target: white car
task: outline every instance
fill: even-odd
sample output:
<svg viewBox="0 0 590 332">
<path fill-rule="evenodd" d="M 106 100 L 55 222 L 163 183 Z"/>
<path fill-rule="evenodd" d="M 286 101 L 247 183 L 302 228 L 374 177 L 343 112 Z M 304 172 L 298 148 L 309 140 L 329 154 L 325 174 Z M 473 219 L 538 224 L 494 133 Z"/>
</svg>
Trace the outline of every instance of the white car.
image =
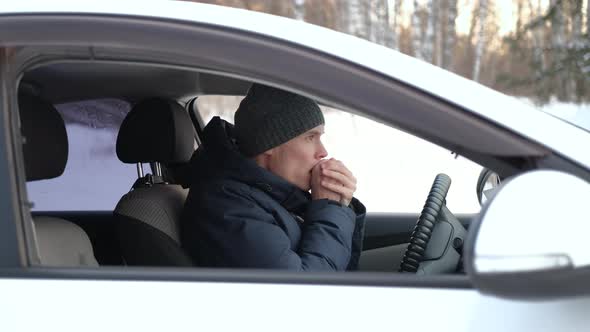
<svg viewBox="0 0 590 332">
<path fill-rule="evenodd" d="M 590 300 L 590 255 L 585 240 L 590 231 L 584 209 L 590 196 L 590 133 L 471 81 L 386 48 L 346 35 L 293 20 L 241 10 L 184 2 L 11 2 L 0 7 L 0 229 L 0 330 L 5 331 L 120 331 L 239 330 L 272 331 L 580 331 L 588 329 Z M 153 116 L 130 132 L 136 143 L 116 147 L 133 152 L 174 150 L 181 134 L 164 128 L 171 122 L 189 131 L 190 153 L 196 148 L 205 119 L 196 100 L 208 96 L 243 96 L 251 82 L 260 82 L 312 97 L 322 104 L 427 141 L 493 171 L 503 182 L 490 192 L 480 212 L 454 215 L 445 203 L 449 178 L 440 176 L 429 195 L 427 187 L 418 204 L 428 201 L 422 213 L 369 213 L 360 272 L 323 273 L 205 268 L 183 262 L 176 221 L 186 195 L 186 158 L 145 158 L 154 176 L 146 176 L 141 165 L 124 174 L 111 171 L 120 160 L 100 161 L 71 157 L 75 152 L 87 156 L 113 156 L 118 127 L 129 111 L 141 101 L 157 96 L 182 110 L 174 120 Z M 139 176 L 142 180 L 134 184 L 148 194 L 137 201 L 130 193 L 109 191 L 116 186 L 130 188 Z M 373 155 L 396 154 L 396 142 L 379 142 L 373 147 Z M 89 150 L 80 144 L 105 142 L 110 148 Z M 97 192 L 108 196 L 111 201 L 95 207 Z M 487 178 L 481 178 L 472 197 L 481 196 Z M 411 164 L 419 153 L 395 156 Z M 140 233 L 148 231 L 153 241 L 139 243 Z M 381 168 L 368 157 L 356 161 Z M 122 229 L 123 221 L 132 218 L 136 225 Z M 415 188 L 394 187 L 389 190 L 405 193 Z M 154 136 L 165 146 L 147 145 Z M 77 177 L 59 182 L 78 169 Z M 384 186 L 374 180 L 364 186 Z M 432 184 L 436 172 L 424 179 Z M 78 188 L 66 196 L 65 188 Z M 92 163 L 92 172 L 84 171 Z"/>
</svg>

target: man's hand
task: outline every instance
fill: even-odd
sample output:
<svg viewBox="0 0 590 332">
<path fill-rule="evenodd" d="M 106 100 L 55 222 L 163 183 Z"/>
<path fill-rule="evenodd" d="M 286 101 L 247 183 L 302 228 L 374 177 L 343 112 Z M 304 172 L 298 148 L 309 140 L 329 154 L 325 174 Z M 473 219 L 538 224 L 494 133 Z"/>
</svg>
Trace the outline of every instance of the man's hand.
<svg viewBox="0 0 590 332">
<path fill-rule="evenodd" d="M 349 205 L 356 190 L 357 181 L 350 170 L 340 161 L 333 158 L 322 163 L 320 167 L 322 171 L 321 182 L 322 186 L 340 195 L 340 203 L 344 205 Z"/>
<path fill-rule="evenodd" d="M 338 201 L 344 205 L 349 205 L 354 193 L 356 190 L 356 186 L 357 180 L 344 164 L 340 161 L 332 158 L 318 163 L 314 169 L 319 168 L 320 173 L 319 178 L 319 183 L 321 190 L 328 190 L 331 197 L 321 197 L 332 199 Z M 317 183 L 317 176 L 314 177 L 312 170 L 312 196 L 313 198 L 314 186 L 314 178 Z M 334 194 L 337 194 L 338 199 L 334 199 Z"/>
<path fill-rule="evenodd" d="M 323 179 L 322 174 L 322 164 L 327 162 L 323 160 L 316 164 L 312 170 L 311 183 L 311 189 L 312 199 L 316 200 L 317 199 L 328 199 L 340 202 L 341 198 L 340 194 L 339 194 L 328 189 L 321 184 Z"/>
</svg>

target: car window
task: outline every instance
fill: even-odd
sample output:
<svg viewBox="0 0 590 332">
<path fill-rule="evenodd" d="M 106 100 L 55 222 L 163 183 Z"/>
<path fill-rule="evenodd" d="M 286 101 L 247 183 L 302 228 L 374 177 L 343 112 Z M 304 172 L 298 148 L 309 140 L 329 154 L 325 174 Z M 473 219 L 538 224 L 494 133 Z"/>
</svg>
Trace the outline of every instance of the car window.
<svg viewBox="0 0 590 332">
<path fill-rule="evenodd" d="M 427 141 L 367 118 L 332 108 L 322 107 L 326 122 L 324 135 L 322 140 L 330 156 L 342 160 L 354 174 L 358 181 L 355 196 L 365 204 L 369 212 L 403 213 L 415 213 L 420 212 L 436 175 L 444 172 L 451 177 L 452 183 L 447 199 L 447 206 L 455 213 L 476 213 L 480 208 L 476 193 L 476 184 L 482 166 Z M 237 96 L 202 96 L 197 99 L 197 107 L 205 124 L 216 115 L 233 124 L 233 115 L 243 97 Z"/>
<path fill-rule="evenodd" d="M 33 203 L 32 211 L 112 211 L 122 195 L 128 191 L 136 177 L 136 166 L 125 164 L 117 159 L 115 145 L 119 128 L 125 116 L 130 111 L 130 104 L 122 100 L 110 99 L 103 99 L 61 104 L 55 106 L 65 122 L 69 147 L 67 164 L 64 173 L 59 177 L 52 179 L 28 182 L 27 187 L 29 200 Z"/>
</svg>

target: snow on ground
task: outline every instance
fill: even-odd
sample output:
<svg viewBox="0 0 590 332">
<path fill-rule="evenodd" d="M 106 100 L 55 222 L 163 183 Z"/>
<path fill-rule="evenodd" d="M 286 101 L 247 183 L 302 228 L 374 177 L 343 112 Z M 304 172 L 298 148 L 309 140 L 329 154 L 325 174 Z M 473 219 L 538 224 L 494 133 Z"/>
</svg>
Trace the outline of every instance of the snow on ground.
<svg viewBox="0 0 590 332">
<path fill-rule="evenodd" d="M 537 106 L 533 104 L 528 100 L 524 99 L 525 102 L 536 107 L 544 112 L 548 113 L 565 120 L 582 128 L 590 132 L 590 104 L 584 104 L 564 103 L 553 100 L 549 103 L 545 105 L 541 106 Z"/>
<path fill-rule="evenodd" d="M 61 210 L 113 210 L 119 200 L 131 187 L 137 176 L 135 165 L 124 164 L 117 159 L 115 151 L 115 145 L 117 132 L 110 128 L 97 129 L 77 124 L 70 124 L 66 125 L 69 143 L 69 158 L 63 175 L 55 179 L 38 181 L 27 183 L 27 188 L 30 200 L 34 205 L 33 209 L 42 211 Z"/>
<path fill-rule="evenodd" d="M 439 173 L 447 173 L 453 181 L 447 200 L 448 207 L 455 213 L 471 213 L 479 210 L 475 189 L 476 182 L 482 167 L 462 157 L 457 158 L 449 151 L 400 131 L 361 117 L 338 111 L 325 111 L 326 123 L 326 132 L 323 139 L 330 156 L 342 160 L 358 179 L 357 197 L 363 201 L 370 212 L 390 212 L 413 213 L 420 212 L 434 178 Z M 56 179 L 32 182 L 27 185 L 30 198 L 36 210 L 113 210 L 120 197 L 129 190 L 136 177 L 136 165 L 125 165 L 118 160 L 115 153 L 116 127 L 86 126 L 79 122 L 67 123 L 68 138 L 70 143 L 69 159 L 64 175 Z M 575 120 L 590 127 L 590 104 L 582 107 L 566 104 L 552 103 L 543 110 Z M 222 117 L 231 121 L 240 97 L 223 101 L 221 108 L 226 110 Z M 199 104 L 206 114 L 211 112 L 206 105 Z M 213 109 L 218 113 L 220 108 L 218 103 Z M 209 120 L 213 114 L 209 114 L 204 120 Z"/>
</svg>

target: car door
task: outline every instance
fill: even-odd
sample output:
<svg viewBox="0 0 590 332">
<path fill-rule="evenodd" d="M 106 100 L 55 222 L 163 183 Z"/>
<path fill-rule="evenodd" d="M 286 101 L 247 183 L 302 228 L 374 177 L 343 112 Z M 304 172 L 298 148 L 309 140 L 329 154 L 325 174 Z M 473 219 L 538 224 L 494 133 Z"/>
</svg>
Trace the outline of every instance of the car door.
<svg viewBox="0 0 590 332">
<path fill-rule="evenodd" d="M 3 32 L 0 75 L 1 127 L 4 134 L 0 137 L 0 195 L 4 197 L 0 211 L 0 290 L 2 297 L 3 326 L 10 330 L 103 330 L 107 329 L 178 330 L 211 329 L 219 330 L 252 329 L 263 331 L 312 329 L 348 331 L 394 329 L 471 331 L 540 329 L 555 330 L 579 329 L 587 325 L 586 314 L 578 309 L 590 304 L 587 298 L 537 303 L 503 300 L 478 294 L 465 275 L 417 277 L 409 274 L 374 273 L 329 274 L 269 271 L 111 267 L 66 269 L 35 266 L 30 261 L 34 250 L 23 172 L 16 98 L 16 85 L 20 70 L 28 66 L 58 59 L 139 61 L 204 69 L 247 77 L 308 93 L 349 109 L 356 109 L 387 123 L 392 121 L 389 105 L 402 103 L 421 116 L 396 121 L 399 126 L 447 148 L 470 134 L 464 130 L 442 136 L 439 129 L 425 124 L 423 116 L 453 128 L 476 128 L 480 131 L 470 139 L 486 138 L 503 147 L 533 154 L 544 150 L 535 144 L 505 131 L 445 101 L 354 63 L 299 44 L 255 32 L 269 28 L 290 31 L 291 23 L 261 15 L 248 16 L 244 12 L 186 4 L 146 5 L 110 14 L 108 8 L 94 3 L 91 7 L 64 8 L 53 4 L 45 13 L 22 9 L 16 14 L 0 13 L 0 28 Z M 230 23 L 238 19 L 257 28 L 250 30 L 240 30 Z M 470 157 L 486 162 L 484 156 L 474 153 Z M 428 106 L 445 112 L 428 113 Z M 514 145 L 499 144 L 511 139 Z M 503 312 L 502 320 L 497 318 L 497 312 Z M 12 45 L 20 45 L 18 49 L 7 49 Z M 333 36 L 322 30 L 319 35 Z M 288 70 L 294 62 L 298 68 Z"/>
</svg>

